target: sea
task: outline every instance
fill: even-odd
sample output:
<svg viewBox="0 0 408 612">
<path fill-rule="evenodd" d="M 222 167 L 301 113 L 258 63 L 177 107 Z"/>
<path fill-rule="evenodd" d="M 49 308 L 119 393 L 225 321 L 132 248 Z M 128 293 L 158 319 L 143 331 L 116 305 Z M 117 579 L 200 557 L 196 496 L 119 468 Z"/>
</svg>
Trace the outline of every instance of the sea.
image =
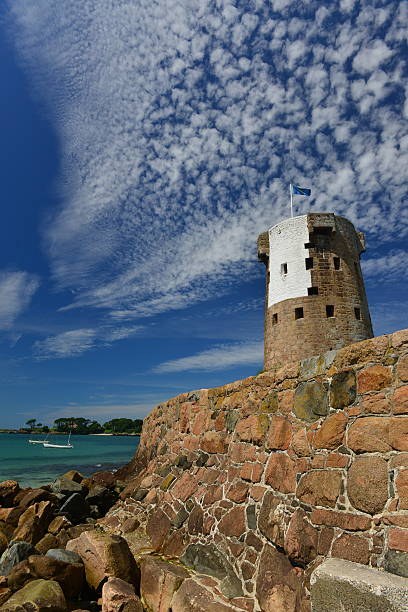
<svg viewBox="0 0 408 612">
<path fill-rule="evenodd" d="M 86 477 L 97 471 L 113 471 L 129 462 L 132 458 L 139 443 L 139 436 L 106 436 L 76 435 L 71 437 L 72 448 L 65 449 L 55 448 L 46 448 L 39 444 L 29 444 L 28 439 L 42 439 L 44 435 L 22 434 L 0 434 L 0 482 L 10 479 L 18 481 L 21 487 L 38 487 L 51 482 L 58 476 L 72 469 L 77 470 Z M 51 436 L 47 440 L 52 443 L 65 444 L 68 439 L 62 435 Z"/>
</svg>

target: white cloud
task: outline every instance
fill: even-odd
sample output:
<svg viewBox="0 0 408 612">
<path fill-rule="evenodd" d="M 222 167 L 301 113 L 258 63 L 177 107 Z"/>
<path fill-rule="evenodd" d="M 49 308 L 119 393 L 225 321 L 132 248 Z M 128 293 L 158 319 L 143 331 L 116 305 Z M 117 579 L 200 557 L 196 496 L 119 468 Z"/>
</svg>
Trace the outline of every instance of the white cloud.
<svg viewBox="0 0 408 612">
<path fill-rule="evenodd" d="M 362 261 L 362 267 L 365 279 L 366 277 L 369 282 L 372 279 L 380 280 L 384 283 L 391 282 L 408 278 L 408 252 L 401 249 L 397 249 L 381 257 L 368 259 Z"/>
<path fill-rule="evenodd" d="M 109 310 L 115 322 L 181 308 L 228 292 L 231 286 L 253 276 L 257 266 L 255 248 L 256 235 L 288 214 L 288 183 L 292 180 L 312 187 L 314 197 L 296 200 L 296 212 L 334 210 L 351 218 L 359 228 L 384 241 L 408 234 L 408 219 L 400 213 L 406 195 L 405 180 L 408 155 L 404 142 L 406 123 L 402 118 L 403 95 L 388 96 L 400 87 L 406 58 L 398 54 L 404 31 L 404 9 L 401 2 L 377 10 L 367 1 L 342 0 L 325 8 L 316 0 L 306 3 L 299 13 L 298 4 L 285 0 L 255 4 L 248 10 L 225 0 L 215 3 L 204 0 L 118 0 L 107 5 L 94 0 L 9 0 L 9 22 L 22 57 L 40 96 L 44 96 L 60 138 L 62 163 L 61 192 L 63 203 L 44 231 L 54 278 L 59 287 L 75 288 L 75 300 L 66 308 L 97 307 Z"/>
<path fill-rule="evenodd" d="M 28 307 L 34 294 L 37 290 L 40 284 L 37 277 L 29 273 L 20 271 L 12 272 L 0 271 L 0 330 L 9 330 L 13 325 L 18 316 Z"/>
<path fill-rule="evenodd" d="M 94 344 L 97 332 L 93 329 L 80 329 L 72 330 L 55 335 L 40 341 L 36 341 L 34 345 L 34 352 L 38 360 L 54 358 L 66 358 L 75 357 L 89 350 Z"/>
<path fill-rule="evenodd" d="M 356 71 L 363 73 L 369 73 L 377 69 L 379 66 L 393 55 L 393 51 L 381 40 L 374 40 L 362 48 L 353 59 L 353 66 Z"/>
<path fill-rule="evenodd" d="M 263 342 L 249 342 L 247 343 L 239 343 L 231 345 L 223 345 L 203 351 L 195 355 L 164 362 L 154 368 L 154 372 L 161 373 L 202 370 L 203 371 L 212 371 L 245 365 L 251 365 L 253 364 L 261 366 L 263 361 Z"/>
</svg>

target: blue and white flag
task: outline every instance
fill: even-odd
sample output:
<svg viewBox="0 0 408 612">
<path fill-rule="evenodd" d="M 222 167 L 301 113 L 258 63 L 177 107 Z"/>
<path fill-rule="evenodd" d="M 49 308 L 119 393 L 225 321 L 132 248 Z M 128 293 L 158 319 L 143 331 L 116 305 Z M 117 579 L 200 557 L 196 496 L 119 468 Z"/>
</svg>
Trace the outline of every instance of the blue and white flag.
<svg viewBox="0 0 408 612">
<path fill-rule="evenodd" d="M 292 191 L 293 195 L 297 195 L 310 196 L 311 194 L 311 189 L 307 188 L 303 188 L 297 185 L 292 185 Z"/>
</svg>

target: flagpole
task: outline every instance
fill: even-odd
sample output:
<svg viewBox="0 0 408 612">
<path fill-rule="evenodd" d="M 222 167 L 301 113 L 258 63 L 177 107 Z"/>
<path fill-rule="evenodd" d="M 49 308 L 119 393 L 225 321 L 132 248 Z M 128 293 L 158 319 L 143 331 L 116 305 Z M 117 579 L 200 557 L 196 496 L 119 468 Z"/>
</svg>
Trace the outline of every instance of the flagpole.
<svg viewBox="0 0 408 612">
<path fill-rule="evenodd" d="M 293 219 L 293 195 L 292 184 L 290 184 L 290 202 L 291 216 Z"/>
</svg>

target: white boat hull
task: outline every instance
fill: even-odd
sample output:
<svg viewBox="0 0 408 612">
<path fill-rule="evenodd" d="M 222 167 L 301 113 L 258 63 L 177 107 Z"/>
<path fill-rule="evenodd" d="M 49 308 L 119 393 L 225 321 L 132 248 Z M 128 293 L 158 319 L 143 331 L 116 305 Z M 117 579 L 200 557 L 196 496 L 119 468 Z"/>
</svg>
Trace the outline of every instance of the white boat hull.
<svg viewBox="0 0 408 612">
<path fill-rule="evenodd" d="M 43 446 L 49 448 L 47 447 L 58 448 L 73 448 L 73 444 L 61 445 L 49 443 L 43 443 Z"/>
</svg>

